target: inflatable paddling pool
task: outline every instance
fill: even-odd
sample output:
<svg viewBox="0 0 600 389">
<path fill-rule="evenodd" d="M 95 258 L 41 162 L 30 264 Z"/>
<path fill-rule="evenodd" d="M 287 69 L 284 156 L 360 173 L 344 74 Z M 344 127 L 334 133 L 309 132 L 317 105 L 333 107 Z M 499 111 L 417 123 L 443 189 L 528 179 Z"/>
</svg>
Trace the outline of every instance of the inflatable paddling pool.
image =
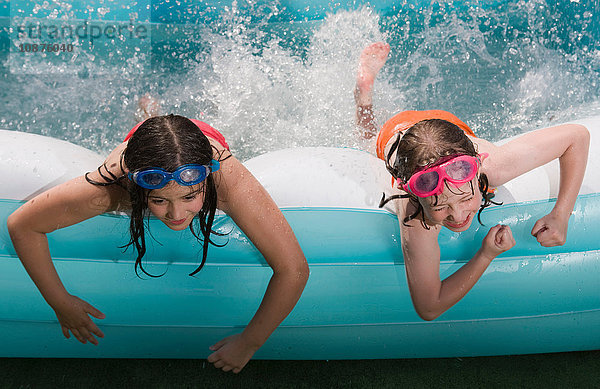
<svg viewBox="0 0 600 389">
<path fill-rule="evenodd" d="M 443 278 L 455 271 L 476 252 L 489 228 L 497 223 L 511 225 L 517 246 L 495 259 L 469 294 L 435 321 L 425 322 L 417 316 L 410 299 L 400 245 L 398 221 L 394 214 L 376 207 L 383 190 L 389 186 L 389 177 L 381 161 L 366 152 L 350 149 L 314 148 L 284 150 L 259 156 L 244 163 L 272 194 L 293 228 L 310 264 L 310 279 L 297 306 L 254 357 L 261 359 L 350 359 L 480 356 L 600 349 L 600 242 L 595 234 L 600 221 L 600 116 L 581 121 L 592 133 L 591 152 L 584 183 L 570 222 L 567 243 L 562 247 L 542 248 L 530 234 L 533 223 L 551 209 L 557 188 L 558 166 L 543 166 L 498 189 L 496 198 L 506 204 L 483 211 L 483 227 L 474 221 L 470 230 L 459 234 L 444 230 L 438 239 L 443 248 L 440 271 Z M 95 320 L 106 335 L 97 347 L 64 338 L 52 309 L 47 305 L 17 258 L 5 227 L 7 216 L 25 200 L 52 186 L 97 167 L 104 158 L 72 144 L 47 137 L 0 130 L 0 168 L 5 181 L 0 193 L 0 336 L 1 357 L 206 358 L 210 352 L 208 347 L 223 337 L 241 331 L 255 313 L 272 271 L 252 244 L 226 215 L 219 216 L 214 229 L 229 234 L 218 241 L 228 243 L 223 247 L 210 247 L 206 266 L 194 277 L 187 276 L 198 264 L 202 249 L 189 232 L 173 233 L 157 219 L 150 219 L 152 235 L 145 260 L 151 272 L 166 274 L 157 279 L 139 278 L 134 273 L 134 252 L 118 249 L 128 241 L 128 215 L 106 214 L 48 235 L 55 266 L 68 290 L 105 312 L 105 320 Z"/>
</svg>

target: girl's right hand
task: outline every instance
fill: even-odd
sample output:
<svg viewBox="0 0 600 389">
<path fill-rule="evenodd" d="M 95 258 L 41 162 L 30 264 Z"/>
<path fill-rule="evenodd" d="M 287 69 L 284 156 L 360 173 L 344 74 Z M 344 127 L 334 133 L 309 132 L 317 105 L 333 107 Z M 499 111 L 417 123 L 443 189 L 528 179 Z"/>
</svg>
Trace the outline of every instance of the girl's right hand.
<svg viewBox="0 0 600 389">
<path fill-rule="evenodd" d="M 499 224 L 491 228 L 482 243 L 482 254 L 491 260 L 500 254 L 512 248 L 516 244 L 509 226 Z"/>
<path fill-rule="evenodd" d="M 87 341 L 98 346 L 98 340 L 93 336 L 95 335 L 101 338 L 105 335 L 96 325 L 89 316 L 90 315 L 98 319 L 104 319 L 105 315 L 97 309 L 85 301 L 73 295 L 68 295 L 67 299 L 62 301 L 60 305 L 53 308 L 59 321 L 64 335 L 67 339 L 70 338 L 70 332 L 82 343 L 87 343 Z"/>
</svg>

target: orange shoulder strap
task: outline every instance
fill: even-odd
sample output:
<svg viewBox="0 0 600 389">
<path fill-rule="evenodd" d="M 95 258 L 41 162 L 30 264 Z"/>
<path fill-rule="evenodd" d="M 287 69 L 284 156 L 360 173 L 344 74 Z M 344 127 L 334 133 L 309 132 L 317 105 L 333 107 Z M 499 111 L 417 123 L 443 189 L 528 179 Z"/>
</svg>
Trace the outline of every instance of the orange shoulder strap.
<svg viewBox="0 0 600 389">
<path fill-rule="evenodd" d="M 411 127 L 415 124 L 423 120 L 432 119 L 440 119 L 445 120 L 454 124 L 461 128 L 467 135 L 475 136 L 474 132 L 463 122 L 454 115 L 446 111 L 440 110 L 427 110 L 425 111 L 404 111 L 397 114 L 387 121 L 382 127 L 377 138 L 377 157 L 383 160 L 385 158 L 384 151 L 386 145 L 394 135 Z"/>
</svg>

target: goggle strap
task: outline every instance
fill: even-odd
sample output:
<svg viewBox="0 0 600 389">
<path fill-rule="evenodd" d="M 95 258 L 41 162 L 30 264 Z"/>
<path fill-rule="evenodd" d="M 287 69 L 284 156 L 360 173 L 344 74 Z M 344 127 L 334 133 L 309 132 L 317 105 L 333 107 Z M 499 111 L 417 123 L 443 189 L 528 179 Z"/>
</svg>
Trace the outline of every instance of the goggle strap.
<svg viewBox="0 0 600 389">
<path fill-rule="evenodd" d="M 215 172 L 219 170 L 220 168 L 220 162 L 214 159 L 212 160 L 211 161 L 210 166 L 211 172 Z"/>
</svg>

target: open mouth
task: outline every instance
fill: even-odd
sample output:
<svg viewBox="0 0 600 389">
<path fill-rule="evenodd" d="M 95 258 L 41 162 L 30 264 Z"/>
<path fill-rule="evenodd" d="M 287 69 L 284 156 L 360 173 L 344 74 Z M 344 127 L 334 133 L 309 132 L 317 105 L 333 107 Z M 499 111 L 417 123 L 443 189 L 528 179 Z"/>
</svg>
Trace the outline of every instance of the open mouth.
<svg viewBox="0 0 600 389">
<path fill-rule="evenodd" d="M 465 221 L 457 224 L 451 223 L 447 221 L 445 222 L 446 226 L 457 229 L 464 227 L 470 222 L 472 214 L 469 214 Z"/>
</svg>

